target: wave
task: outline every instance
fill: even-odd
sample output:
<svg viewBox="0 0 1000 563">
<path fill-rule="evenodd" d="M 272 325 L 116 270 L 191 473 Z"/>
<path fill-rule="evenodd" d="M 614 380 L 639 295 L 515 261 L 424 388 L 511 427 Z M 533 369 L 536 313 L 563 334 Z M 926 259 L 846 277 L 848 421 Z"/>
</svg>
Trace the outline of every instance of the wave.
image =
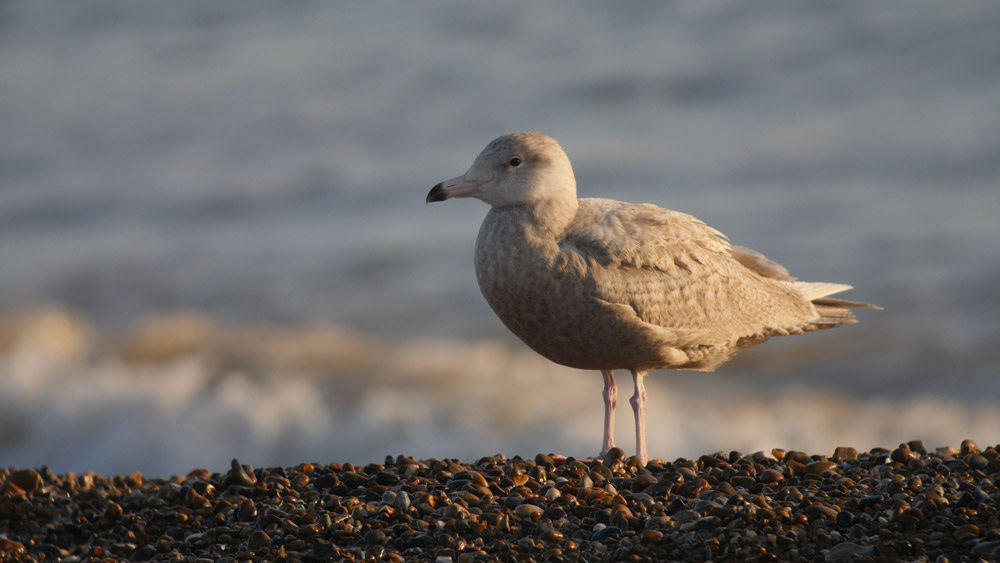
<svg viewBox="0 0 1000 563">
<path fill-rule="evenodd" d="M 510 349 L 500 342 L 417 339 L 388 342 L 332 324 L 225 326 L 192 312 L 153 317 L 137 329 L 118 334 L 104 333 L 69 312 L 49 309 L 0 320 L 0 466 L 48 466 L 54 470 L 122 474 L 138 470 L 148 475 L 185 474 L 198 466 L 222 471 L 233 456 L 258 466 L 337 461 L 361 464 L 384 459 L 386 455 L 471 459 L 500 452 L 509 456 L 551 452 L 583 457 L 597 453 L 602 421 L 600 376 L 558 366 L 524 349 Z M 956 444 L 966 437 L 987 445 L 1000 425 L 1000 406 L 935 395 L 872 399 L 799 386 L 755 388 L 754 381 L 667 371 L 649 378 L 648 447 L 653 458 L 695 457 L 704 452 L 780 448 L 824 452 L 843 444 L 865 449 L 921 438 L 930 446 Z M 618 442 L 631 452 L 632 421 L 625 401 L 617 419 Z M 627 397 L 629 382 L 623 377 L 621 393 Z"/>
</svg>

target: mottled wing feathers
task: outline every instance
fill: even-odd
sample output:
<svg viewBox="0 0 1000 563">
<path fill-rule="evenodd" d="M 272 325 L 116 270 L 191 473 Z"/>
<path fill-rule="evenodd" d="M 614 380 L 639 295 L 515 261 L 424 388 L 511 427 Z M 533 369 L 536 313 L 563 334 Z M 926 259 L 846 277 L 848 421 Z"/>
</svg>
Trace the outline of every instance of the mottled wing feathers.
<svg viewBox="0 0 1000 563">
<path fill-rule="evenodd" d="M 724 235 L 687 214 L 667 210 L 648 204 L 631 204 L 605 199 L 581 199 L 576 218 L 567 230 L 564 241 L 578 248 L 588 257 L 607 267 L 615 266 L 653 269 L 667 272 L 690 267 L 684 259 L 692 259 L 704 252 L 717 253 L 727 252 L 730 247 Z"/>
<path fill-rule="evenodd" d="M 751 249 L 734 245 L 730 249 L 730 254 L 741 264 L 747 268 L 764 277 L 787 281 L 793 281 L 794 279 L 783 266 L 770 260 L 760 253 Z M 843 289 L 850 289 L 849 285 Z"/>
<path fill-rule="evenodd" d="M 695 331 L 703 345 L 723 345 L 736 339 L 800 331 L 817 313 L 790 282 L 787 270 L 755 252 L 730 245 L 722 234 L 689 215 L 648 205 L 636 205 L 601 199 L 580 199 L 580 210 L 560 245 L 564 253 L 578 253 L 596 297 L 614 303 L 629 305 L 641 320 L 657 326 Z"/>
</svg>

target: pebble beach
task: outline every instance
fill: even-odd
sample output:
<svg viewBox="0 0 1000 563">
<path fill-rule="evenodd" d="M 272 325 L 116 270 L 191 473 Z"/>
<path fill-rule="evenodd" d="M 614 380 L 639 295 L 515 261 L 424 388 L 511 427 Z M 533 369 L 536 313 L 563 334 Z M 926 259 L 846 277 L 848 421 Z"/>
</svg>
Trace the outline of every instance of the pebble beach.
<svg viewBox="0 0 1000 563">
<path fill-rule="evenodd" d="M 253 468 L 234 459 L 227 470 L 196 469 L 184 476 L 152 479 L 140 475 L 56 474 L 47 469 L 0 469 L 0 561 L 330 561 L 659 561 L 988 561 L 1000 558 L 1000 451 L 966 440 L 958 447 L 928 448 L 917 439 L 892 449 L 877 448 L 861 452 L 846 446 L 824 455 L 776 449 L 747 454 L 736 451 L 705 454 L 696 459 L 652 460 L 644 467 L 615 447 L 601 463 L 539 454 L 532 459 L 494 455 L 469 462 L 387 456 L 384 463 L 356 466 L 349 463 L 304 463 L 291 467 Z"/>
</svg>

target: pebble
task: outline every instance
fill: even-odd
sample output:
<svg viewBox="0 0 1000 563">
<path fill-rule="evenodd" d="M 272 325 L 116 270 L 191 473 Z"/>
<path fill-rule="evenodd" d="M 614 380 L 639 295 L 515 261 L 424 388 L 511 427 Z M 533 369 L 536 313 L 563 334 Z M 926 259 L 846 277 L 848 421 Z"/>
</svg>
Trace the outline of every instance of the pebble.
<svg viewBox="0 0 1000 563">
<path fill-rule="evenodd" d="M 4 483 L 14 486 L 23 491 L 33 491 L 41 487 L 42 483 L 42 478 L 38 471 L 31 469 L 23 469 L 25 470 L 13 471 L 9 476 Z"/>
<path fill-rule="evenodd" d="M 784 480 L 784 476 L 781 472 L 774 469 L 766 469 L 759 474 L 758 480 L 763 483 L 778 483 Z"/>
<path fill-rule="evenodd" d="M 234 458 L 231 464 L 230 477 L 233 483 L 242 486 L 249 487 L 253 487 L 257 481 L 252 471 L 248 471 L 242 466 L 238 460 Z"/>
<path fill-rule="evenodd" d="M 870 545 L 862 545 L 850 542 L 842 542 L 827 551 L 824 560 L 828 562 L 846 561 L 855 560 L 875 554 L 876 548 Z"/>
<path fill-rule="evenodd" d="M 817 475 L 821 474 L 825 471 L 832 470 L 836 470 L 837 466 L 836 462 L 825 460 L 820 460 L 807 464 L 804 469 L 806 473 Z"/>
<path fill-rule="evenodd" d="M 652 460 L 644 467 L 615 450 L 601 462 L 583 462 L 540 453 L 532 458 L 488 456 L 474 462 L 387 456 L 384 464 L 304 463 L 295 467 L 251 468 L 234 459 L 229 469 L 216 473 L 200 468 L 183 477 L 159 479 L 135 473 L 125 476 L 55 474 L 47 469 L 0 469 L 0 561 L 61 561 L 144 560 L 168 561 L 331 560 L 356 561 L 618 561 L 729 561 L 996 560 L 1000 555 L 1000 453 L 967 440 L 957 448 L 928 449 L 916 439 L 891 449 L 876 448 L 863 453 L 843 445 L 828 456 L 778 448 L 747 455 L 740 452 L 712 452 L 693 459 Z"/>
</svg>

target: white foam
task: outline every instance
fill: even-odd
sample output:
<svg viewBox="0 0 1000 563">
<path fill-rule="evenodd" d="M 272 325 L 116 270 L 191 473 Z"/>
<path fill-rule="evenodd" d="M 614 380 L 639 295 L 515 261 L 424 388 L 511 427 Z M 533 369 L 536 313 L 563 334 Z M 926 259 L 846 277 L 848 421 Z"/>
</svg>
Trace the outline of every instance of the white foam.
<svg viewBox="0 0 1000 563">
<path fill-rule="evenodd" d="M 200 467 L 223 471 L 233 457 L 256 466 L 291 465 L 307 461 L 367 463 L 402 453 L 419 457 L 456 457 L 469 460 L 499 452 L 531 456 L 542 451 L 585 457 L 597 453 L 602 417 L 599 374 L 562 368 L 523 350 L 510 351 L 495 343 L 464 344 L 451 341 L 415 341 L 399 346 L 370 346 L 364 361 L 337 355 L 317 373 L 289 359 L 282 370 L 239 370 L 204 355 L 182 357 L 148 365 L 132 365 L 112 355 L 75 363 L 55 362 L 29 349 L 15 350 L 0 358 L 0 466 L 48 466 L 57 471 L 124 473 L 139 470 L 148 475 L 183 474 Z M 989 445 L 1000 425 L 1000 406 L 925 395 L 898 401 L 883 398 L 859 399 L 814 389 L 786 388 L 764 391 L 747 382 L 717 374 L 705 376 L 671 373 L 650 375 L 648 426 L 650 456 L 670 459 L 717 451 L 783 448 L 830 454 L 837 445 L 892 447 L 906 440 L 924 439 L 928 446 L 957 445 L 967 437 Z M 620 401 L 616 439 L 629 453 L 633 450 L 631 413 L 626 401 Z M 620 377 L 621 397 L 630 394 L 630 380 Z"/>
</svg>

